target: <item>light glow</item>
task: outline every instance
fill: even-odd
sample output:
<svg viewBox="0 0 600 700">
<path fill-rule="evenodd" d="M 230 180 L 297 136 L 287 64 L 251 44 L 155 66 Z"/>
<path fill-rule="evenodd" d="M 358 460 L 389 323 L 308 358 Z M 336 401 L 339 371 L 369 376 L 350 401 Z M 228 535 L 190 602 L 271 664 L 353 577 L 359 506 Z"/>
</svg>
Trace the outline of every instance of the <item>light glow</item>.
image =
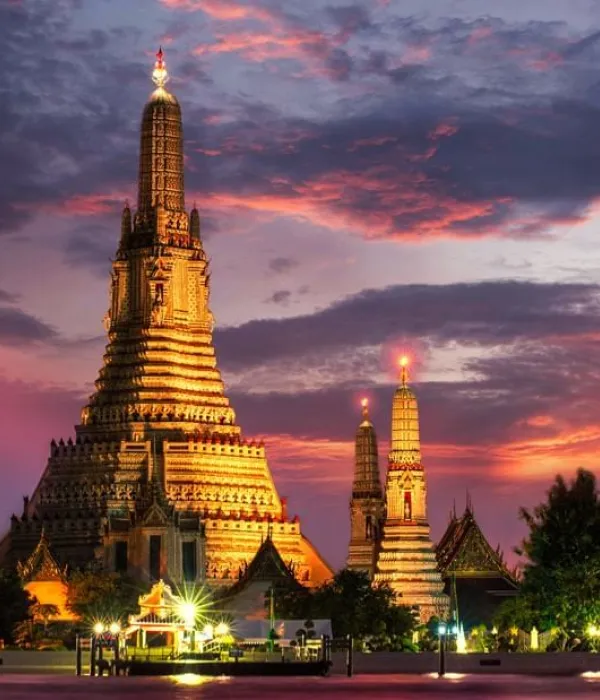
<svg viewBox="0 0 600 700">
<path fill-rule="evenodd" d="M 368 398 L 362 398 L 361 401 L 361 406 L 364 408 L 368 407 L 369 403 L 369 402 Z"/>
<path fill-rule="evenodd" d="M 99 621 L 94 624 L 93 628 L 94 634 L 99 635 L 103 633 L 105 628 L 103 623 Z"/>
<path fill-rule="evenodd" d="M 214 631 L 216 636 L 223 636 L 227 635 L 229 631 L 229 627 L 226 623 L 222 622 L 216 626 L 216 627 Z"/>
<path fill-rule="evenodd" d="M 180 616 L 184 621 L 187 626 L 193 627 L 198 613 L 198 608 L 196 604 L 192 602 L 183 602 L 179 607 L 178 612 Z"/>
<path fill-rule="evenodd" d="M 410 360 L 408 356 L 404 355 L 400 357 L 399 363 L 402 368 L 409 366 Z"/>
<path fill-rule="evenodd" d="M 117 635 L 119 634 L 121 630 L 121 626 L 118 622 L 114 622 L 110 624 L 109 630 L 112 635 Z"/>
<path fill-rule="evenodd" d="M 187 673 L 175 676 L 172 676 L 172 678 L 177 684 L 189 686 L 198 686 L 210 682 L 211 678 L 206 676 L 201 676 L 197 674 L 191 673 Z"/>
</svg>

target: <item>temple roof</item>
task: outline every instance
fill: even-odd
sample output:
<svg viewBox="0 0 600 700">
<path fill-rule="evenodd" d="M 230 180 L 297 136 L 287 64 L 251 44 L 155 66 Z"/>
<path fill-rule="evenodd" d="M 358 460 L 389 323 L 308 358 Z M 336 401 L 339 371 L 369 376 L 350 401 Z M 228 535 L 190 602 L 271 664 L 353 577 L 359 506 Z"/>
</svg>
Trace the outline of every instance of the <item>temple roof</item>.
<svg viewBox="0 0 600 700">
<path fill-rule="evenodd" d="M 462 517 L 458 518 L 453 515 L 446 531 L 437 546 L 436 553 L 440 570 L 444 577 L 452 575 L 457 577 L 474 578 L 480 578 L 499 577 L 507 580 L 516 586 L 517 582 L 512 574 L 508 570 L 500 553 L 492 548 L 485 537 L 476 521 L 470 504 L 468 504 Z"/>
<path fill-rule="evenodd" d="M 241 573 L 239 580 L 225 593 L 228 598 L 238 593 L 252 583 L 261 582 L 268 582 L 274 584 L 283 582 L 287 583 L 292 582 L 300 586 L 295 577 L 291 567 L 284 562 L 270 535 L 262 543 L 253 559 Z"/>
<path fill-rule="evenodd" d="M 66 567 L 61 568 L 51 552 L 49 546 L 49 542 L 46 537 L 43 529 L 39 541 L 29 558 L 23 563 L 19 561 L 17 564 L 17 570 L 20 577 L 24 583 L 35 581 L 59 581 L 64 582 L 66 579 Z"/>
</svg>

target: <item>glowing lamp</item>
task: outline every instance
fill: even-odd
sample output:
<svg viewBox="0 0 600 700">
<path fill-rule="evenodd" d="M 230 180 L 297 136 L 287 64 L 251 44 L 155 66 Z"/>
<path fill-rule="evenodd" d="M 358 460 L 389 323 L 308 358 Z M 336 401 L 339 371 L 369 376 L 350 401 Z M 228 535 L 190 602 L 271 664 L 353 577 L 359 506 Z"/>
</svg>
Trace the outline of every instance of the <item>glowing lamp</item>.
<svg viewBox="0 0 600 700">
<path fill-rule="evenodd" d="M 121 630 L 121 626 L 118 622 L 114 622 L 110 624 L 109 630 L 112 635 L 117 635 L 119 634 Z"/>
<path fill-rule="evenodd" d="M 409 357 L 405 355 L 404 355 L 400 358 L 399 362 L 400 366 L 404 368 L 408 366 L 410 362 Z"/>
<path fill-rule="evenodd" d="M 447 624 L 444 622 L 440 622 L 438 625 L 438 633 L 440 637 L 442 637 L 446 634 L 447 630 Z"/>
<path fill-rule="evenodd" d="M 94 633 L 97 635 L 101 635 L 104 631 L 104 625 L 102 622 L 98 622 L 94 624 L 93 629 Z"/>
<path fill-rule="evenodd" d="M 229 631 L 229 627 L 226 623 L 222 622 L 216 626 L 215 630 L 215 634 L 218 636 L 223 636 L 227 635 Z"/>
<path fill-rule="evenodd" d="M 367 408 L 369 403 L 369 402 L 368 398 L 365 398 L 361 399 L 361 405 L 363 408 Z"/>
<path fill-rule="evenodd" d="M 195 603 L 191 602 L 185 602 L 180 605 L 179 609 L 179 613 L 181 617 L 185 622 L 189 626 L 193 626 L 195 622 L 197 614 L 197 607 Z"/>
</svg>

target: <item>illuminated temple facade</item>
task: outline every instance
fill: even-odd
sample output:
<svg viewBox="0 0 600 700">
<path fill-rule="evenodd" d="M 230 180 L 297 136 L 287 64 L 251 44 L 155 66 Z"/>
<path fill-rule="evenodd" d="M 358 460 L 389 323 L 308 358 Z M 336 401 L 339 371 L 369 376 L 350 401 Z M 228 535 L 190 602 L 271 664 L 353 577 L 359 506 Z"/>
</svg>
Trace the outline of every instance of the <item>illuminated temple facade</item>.
<svg viewBox="0 0 600 700">
<path fill-rule="evenodd" d="M 439 569 L 434 546 L 431 540 L 427 514 L 427 494 L 425 472 L 421 457 L 418 404 L 416 396 L 409 386 L 406 363 L 403 359 L 401 380 L 393 398 L 392 415 L 391 448 L 389 453 L 385 493 L 385 507 L 382 514 L 383 528 L 373 544 L 376 553 L 373 579 L 375 583 L 387 583 L 396 594 L 398 604 L 416 608 L 421 622 L 427 622 L 432 616 L 447 617 L 450 599 L 444 592 L 444 583 Z M 353 491 L 351 506 L 351 524 L 358 521 L 355 511 L 360 508 Z M 349 550 L 348 564 L 352 566 L 356 547 L 351 539 Z M 367 517 L 372 508 L 364 502 L 367 509 L 363 517 Z M 371 471 L 378 474 L 373 465 Z M 376 456 L 376 450 L 370 454 Z"/>
<path fill-rule="evenodd" d="M 161 50 L 153 71 L 156 88 L 144 108 L 141 126 L 137 209 L 123 208 L 120 237 L 110 277 L 110 303 L 105 319 L 108 343 L 93 395 L 83 409 L 74 440 L 52 442 L 47 466 L 31 499 L 25 499 L 22 515 L 12 517 L 11 529 L 0 546 L 0 559 L 12 563 L 27 560 L 44 534 L 59 564 L 82 568 L 92 562 L 104 569 L 124 572 L 140 580 L 202 580 L 223 585 L 232 584 L 255 555 L 269 530 L 275 547 L 300 582 L 313 586 L 331 577 L 330 569 L 301 531 L 300 522 L 287 516 L 285 503 L 276 490 L 262 444 L 243 440 L 217 365 L 212 339 L 214 321 L 209 306 L 210 282 L 209 263 L 203 246 L 199 211 L 185 209 L 183 135 L 180 105 L 165 86 L 168 78 Z"/>
</svg>

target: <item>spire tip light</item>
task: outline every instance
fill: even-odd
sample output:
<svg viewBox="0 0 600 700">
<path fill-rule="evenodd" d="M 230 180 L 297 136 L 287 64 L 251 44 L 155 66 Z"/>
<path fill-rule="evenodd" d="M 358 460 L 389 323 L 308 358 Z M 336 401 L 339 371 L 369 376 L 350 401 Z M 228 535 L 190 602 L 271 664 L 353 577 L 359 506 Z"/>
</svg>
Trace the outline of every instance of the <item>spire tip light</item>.
<svg viewBox="0 0 600 700">
<path fill-rule="evenodd" d="M 154 65 L 154 69 L 152 75 L 152 79 L 158 88 L 163 88 L 170 78 L 166 69 L 166 65 L 164 61 L 162 47 L 160 47 L 156 55 L 156 61 Z"/>
</svg>

